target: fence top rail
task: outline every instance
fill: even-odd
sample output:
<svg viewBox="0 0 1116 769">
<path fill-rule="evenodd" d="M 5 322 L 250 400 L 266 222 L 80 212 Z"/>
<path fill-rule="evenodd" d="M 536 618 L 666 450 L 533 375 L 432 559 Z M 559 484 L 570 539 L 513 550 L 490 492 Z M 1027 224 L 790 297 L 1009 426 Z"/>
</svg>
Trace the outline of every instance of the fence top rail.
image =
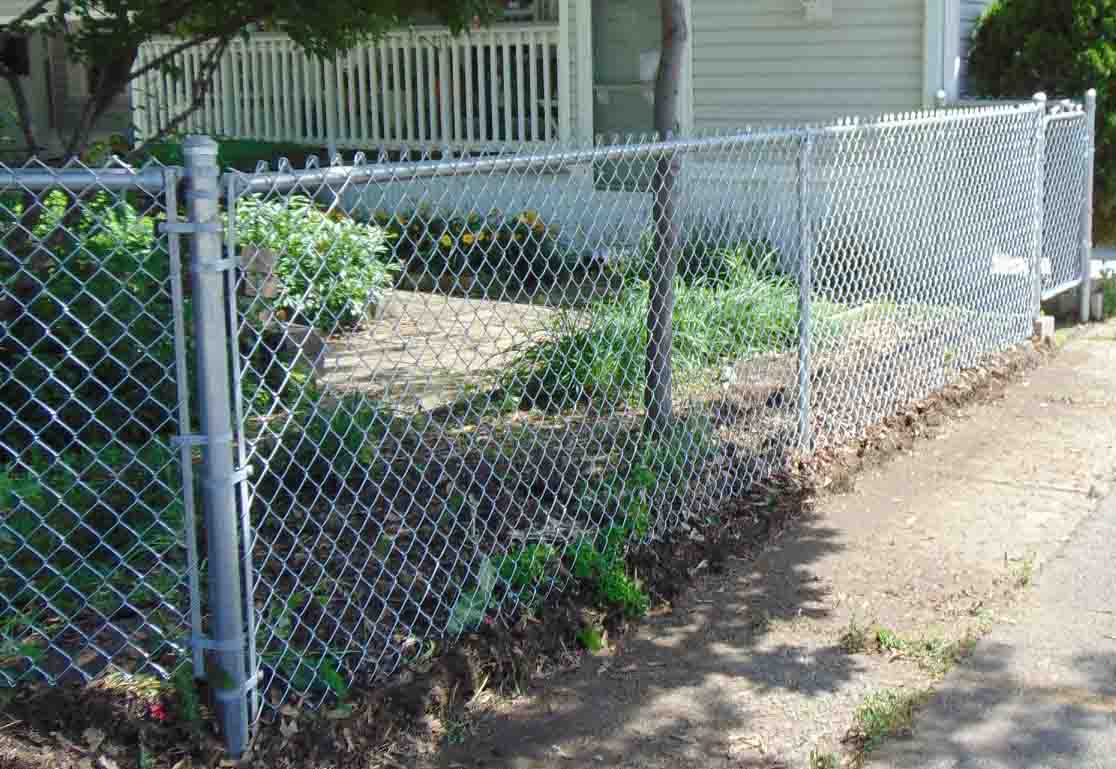
<svg viewBox="0 0 1116 769">
<path fill-rule="evenodd" d="M 286 169 L 249 173 L 230 171 L 225 182 L 233 195 L 283 191 L 303 186 L 336 186 L 350 184 L 399 182 L 419 179 L 519 172 L 556 173 L 596 163 L 655 158 L 681 153 L 698 154 L 734 149 L 749 145 L 857 133 L 887 132 L 903 128 L 973 122 L 999 116 L 1035 114 L 1042 108 L 1032 102 L 977 108 L 932 110 L 893 114 L 865 120 L 850 118 L 826 125 L 752 130 L 722 135 L 617 143 L 589 148 L 564 147 L 558 144 L 550 151 L 529 147 L 492 146 L 492 156 L 465 159 L 367 164 L 359 154 L 353 165 L 337 165 L 300 170 Z"/>
<path fill-rule="evenodd" d="M 136 170 L 124 168 L 94 169 L 54 169 L 41 167 L 20 169 L 0 168 L 0 190 L 14 190 L 41 191 L 56 189 L 63 189 L 71 191 L 84 191 L 95 188 L 110 190 L 128 190 L 137 189 L 150 193 L 157 193 L 168 187 L 167 170 L 181 171 L 172 167 L 153 167 Z"/>
</svg>

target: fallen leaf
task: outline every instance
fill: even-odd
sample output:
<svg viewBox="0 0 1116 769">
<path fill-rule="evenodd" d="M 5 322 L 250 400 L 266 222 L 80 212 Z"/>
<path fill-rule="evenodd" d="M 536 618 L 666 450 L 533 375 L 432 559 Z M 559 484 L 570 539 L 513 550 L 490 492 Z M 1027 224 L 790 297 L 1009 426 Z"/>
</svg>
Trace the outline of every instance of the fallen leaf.
<svg viewBox="0 0 1116 769">
<path fill-rule="evenodd" d="M 96 766 L 100 769 L 119 769 L 118 763 L 105 756 L 100 756 L 97 760 Z"/>
</svg>

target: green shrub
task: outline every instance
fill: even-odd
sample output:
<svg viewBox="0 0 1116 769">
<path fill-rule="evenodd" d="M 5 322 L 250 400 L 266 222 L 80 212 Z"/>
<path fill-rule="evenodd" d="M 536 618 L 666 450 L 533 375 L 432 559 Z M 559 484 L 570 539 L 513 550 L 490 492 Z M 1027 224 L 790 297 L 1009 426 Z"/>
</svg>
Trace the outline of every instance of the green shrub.
<svg viewBox="0 0 1116 769">
<path fill-rule="evenodd" d="M 260 162 L 265 162 L 274 167 L 279 158 L 287 158 L 297 167 L 303 165 L 307 157 L 321 153 L 322 147 L 290 143 L 268 142 L 250 140 L 218 139 L 218 167 L 222 169 L 235 169 L 247 172 L 254 171 Z M 149 156 L 165 165 L 180 166 L 184 164 L 183 148 L 181 142 L 173 140 L 149 144 L 145 150 Z"/>
<path fill-rule="evenodd" d="M 997 0 L 986 11 L 975 33 L 969 60 L 972 85 L 978 95 L 996 98 L 1027 99 L 1041 90 L 1053 97 L 1081 97 L 1088 88 L 1096 88 L 1098 92 L 1098 119 L 1096 171 L 1097 234 L 1108 234 L 1116 223 L 1116 51 L 1116 5 L 1109 0 L 1067 0 L 1053 5 L 1047 0 Z"/>
<path fill-rule="evenodd" d="M 568 269 L 565 253 L 557 241 L 558 227 L 545 223 L 535 211 L 525 211 L 509 218 L 496 212 L 486 217 L 476 214 L 460 217 L 446 217 L 423 209 L 391 216 L 383 212 L 374 213 L 374 221 L 388 231 L 393 257 L 410 273 L 423 273 L 437 278 L 447 274 L 484 276 L 492 283 L 510 288 L 531 282 L 543 283 L 555 280 Z"/>
<path fill-rule="evenodd" d="M 646 326 L 649 287 L 644 280 L 627 280 L 618 297 L 598 302 L 589 308 L 591 322 L 582 324 L 577 313 L 559 315 L 549 330 L 549 337 L 528 349 L 516 359 L 505 378 L 505 387 L 524 394 L 527 406 L 566 407 L 585 401 L 613 403 L 640 396 L 645 378 Z M 728 266 L 720 279 L 678 280 L 675 287 L 672 360 L 676 377 L 682 378 L 759 352 L 784 349 L 796 343 L 798 332 L 797 288 L 790 280 L 767 275 L 746 260 L 752 252 L 742 249 L 726 255 Z"/>
<path fill-rule="evenodd" d="M 153 434 L 171 432 L 177 399 L 168 254 L 155 236 L 156 216 L 144 216 L 122 199 L 99 193 L 75 209 L 66 195 L 56 192 L 47 195 L 32 237 L 23 242 L 14 226 L 23 209 L 17 202 L 0 208 L 5 246 L 16 249 L 13 258 L 0 260 L 0 280 L 11 295 L 20 296 L 21 304 L 7 325 L 5 342 L 0 348 L 0 368 L 4 373 L 0 387 L 0 435 L 6 448 L 16 451 L 38 441 L 62 450 L 77 440 L 92 445 L 117 440 L 142 444 Z M 32 248 L 48 246 L 50 255 L 38 266 L 32 266 Z"/>
<path fill-rule="evenodd" d="M 269 249 L 275 253 L 274 273 L 279 282 L 278 297 L 269 301 L 275 308 L 326 332 L 358 324 L 366 319 L 370 311 L 380 303 L 392 279 L 392 268 L 380 257 L 387 251 L 387 238 L 383 228 L 356 222 L 342 214 L 326 214 L 307 197 L 292 196 L 283 200 L 265 201 L 255 197 L 242 198 L 237 205 L 237 225 L 240 242 L 245 246 Z"/>
</svg>

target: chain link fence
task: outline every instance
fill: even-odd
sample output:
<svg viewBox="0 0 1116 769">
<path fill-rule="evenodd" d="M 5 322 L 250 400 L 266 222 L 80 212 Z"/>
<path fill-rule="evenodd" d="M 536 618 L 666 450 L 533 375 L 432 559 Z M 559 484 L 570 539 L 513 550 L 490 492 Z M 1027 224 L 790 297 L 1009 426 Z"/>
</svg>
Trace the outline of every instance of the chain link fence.
<svg viewBox="0 0 1116 769">
<path fill-rule="evenodd" d="M 73 163 L 59 170 L 32 163 L 20 168 L 0 167 L 0 274 L 4 287 L 0 310 L 0 682 L 7 687 L 36 676 L 57 682 L 84 682 L 115 669 L 165 675 L 186 644 L 191 619 L 179 596 L 189 584 L 187 530 L 193 497 L 173 441 L 187 417 L 184 336 L 174 332 L 186 314 L 178 253 L 157 228 L 172 217 L 176 171 L 154 167 L 136 171 L 116 164 L 93 169 Z"/>
<path fill-rule="evenodd" d="M 623 563 L 626 549 L 725 513 L 750 487 L 821 447 L 840 443 L 1031 334 L 1040 294 L 1081 281 L 1087 256 L 1092 111 L 1027 104 L 919 113 L 817 127 L 523 152 L 504 148 L 456 160 L 429 153 L 303 169 L 218 174 L 213 143 L 191 139 L 186 148 L 189 191 L 179 211 L 176 170 L 15 169 L 0 173 L 5 190 L 2 462 L 3 554 L 6 684 L 27 676 L 88 679 L 111 669 L 165 675 L 185 660 L 215 689 L 222 729 L 233 753 L 242 749 L 252 717 L 296 698 L 318 704 L 360 681 L 378 680 L 422 653 L 429 639 L 453 637 L 529 610 L 574 584 L 616 610 L 638 616 L 649 599 Z M 181 269 L 179 238 L 191 244 L 191 271 Z M 195 493 L 206 518 L 202 534 L 194 524 Z"/>
</svg>

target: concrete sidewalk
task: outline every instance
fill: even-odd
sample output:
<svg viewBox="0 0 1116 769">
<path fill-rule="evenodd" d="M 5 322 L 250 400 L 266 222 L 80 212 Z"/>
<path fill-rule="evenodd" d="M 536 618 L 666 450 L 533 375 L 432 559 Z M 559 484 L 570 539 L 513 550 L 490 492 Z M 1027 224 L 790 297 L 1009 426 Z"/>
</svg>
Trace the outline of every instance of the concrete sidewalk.
<svg viewBox="0 0 1116 769">
<path fill-rule="evenodd" d="M 844 493 L 825 496 L 811 512 L 759 556 L 729 557 L 724 573 L 704 572 L 668 612 L 650 618 L 633 634 L 575 671 L 537 683 L 520 698 L 479 707 L 467 741 L 438 752 L 427 765 L 492 769 L 567 769 L 572 766 L 611 769 L 738 769 L 742 767 L 808 768 L 811 753 L 838 753 L 864 699 L 881 690 L 921 691 L 936 679 L 915 660 L 876 653 L 848 654 L 840 641 L 852 623 L 877 623 L 908 639 L 960 640 L 990 622 L 999 629 L 964 674 L 972 687 L 990 687 L 988 704 L 933 706 L 913 742 L 884 745 L 874 757 L 877 767 L 930 767 L 938 745 L 942 767 L 984 765 L 956 763 L 968 744 L 982 744 L 973 724 L 983 716 L 1024 718 L 1015 744 L 1026 756 L 1042 745 L 1077 745 L 1106 730 L 1115 651 L 1103 624 L 1113 615 L 1090 614 L 1116 593 L 1108 564 L 1116 562 L 1116 541 L 1089 526 L 1116 525 L 1112 516 L 1096 517 L 1100 498 L 1112 490 L 1116 465 L 1116 322 L 1080 330 L 1053 360 L 932 428 L 933 438 L 918 440 L 887 462 L 869 466 Z M 1017 586 L 1023 573 L 1044 573 L 1044 590 L 1051 590 L 1058 557 L 1092 569 L 1080 592 L 1099 586 L 1093 605 L 1053 597 L 1068 616 L 1026 621 Z M 1046 709 L 1028 714 L 1026 699 L 1009 704 L 1021 682 L 1040 681 Z M 1024 633 L 1050 643 L 1036 658 L 1014 634 Z M 1007 755 L 996 767 L 1039 767 Z"/>
<path fill-rule="evenodd" d="M 951 674 L 918 719 L 913 739 L 886 744 L 868 766 L 874 769 L 1107 769 L 1116 764 L 1116 497 L 1112 496 L 1072 534 L 1070 540 L 1041 574 L 1032 607 L 1019 618 L 1018 624 L 1000 627 L 980 643 L 973 657 Z"/>
</svg>

